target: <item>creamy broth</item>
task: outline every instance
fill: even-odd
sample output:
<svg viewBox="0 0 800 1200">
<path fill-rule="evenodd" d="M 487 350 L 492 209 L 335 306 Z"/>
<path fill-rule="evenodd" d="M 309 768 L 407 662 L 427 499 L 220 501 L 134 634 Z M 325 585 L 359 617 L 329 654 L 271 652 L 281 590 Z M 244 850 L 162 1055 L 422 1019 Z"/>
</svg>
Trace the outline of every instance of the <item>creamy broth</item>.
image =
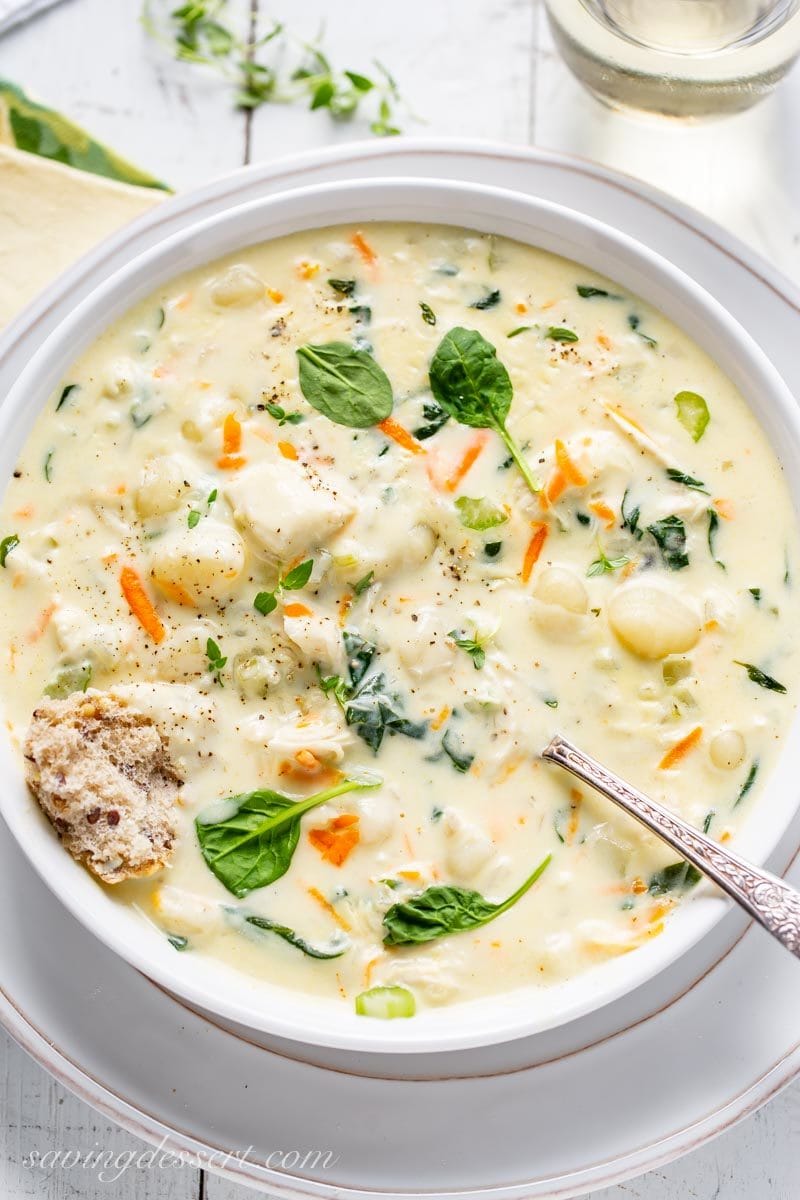
<svg viewBox="0 0 800 1200">
<path fill-rule="evenodd" d="M 248 974 L 347 1004 L 372 986 L 406 987 L 419 1008 L 567 978 L 656 938 L 693 882 L 661 843 L 537 756 L 559 730 L 712 836 L 727 842 L 758 800 L 795 705 L 798 545 L 788 490 L 767 440 L 733 385 L 689 338 L 648 305 L 576 264 L 510 241 L 447 228 L 387 224 L 306 232 L 253 248 L 180 278 L 131 310 L 75 363 L 37 421 L 3 501 L 1 535 L 14 535 L 1 570 L 5 705 L 18 746 L 44 690 L 65 696 L 73 687 L 111 691 L 157 721 L 184 781 L 173 861 L 156 875 L 116 885 L 110 894 L 161 928 L 184 953 L 219 956 Z M 345 792 L 303 813 L 289 867 L 269 885 L 232 891 L 204 861 L 200 842 L 239 808 L 230 798 L 266 788 L 296 799 L 374 776 L 381 786 Z M 429 366 L 442 340 L 455 326 L 479 331 L 508 370 L 514 392 L 506 424 L 539 491 L 532 490 L 499 433 L 449 419 L 430 391 Z M 308 402 L 298 382 L 298 348 L 336 342 L 372 354 L 392 385 L 390 423 L 359 429 L 338 423 Z M 537 881 L 496 919 L 416 945 L 385 945 L 387 911 L 442 884 L 477 893 L 491 905 L 511 896 L 551 856 Z M 136 572 L 157 625 L 122 593 L 122 571 Z M 250 916 L 290 929 L 289 939 L 246 920 Z"/>
</svg>

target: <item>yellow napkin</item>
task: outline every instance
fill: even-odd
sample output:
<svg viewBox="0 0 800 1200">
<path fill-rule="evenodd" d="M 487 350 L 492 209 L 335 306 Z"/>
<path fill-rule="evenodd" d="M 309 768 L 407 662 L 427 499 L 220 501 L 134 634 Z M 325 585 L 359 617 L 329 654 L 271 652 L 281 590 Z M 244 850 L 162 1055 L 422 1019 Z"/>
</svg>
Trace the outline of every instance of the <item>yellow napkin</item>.
<svg viewBox="0 0 800 1200">
<path fill-rule="evenodd" d="M 52 279 L 99 241 L 165 198 L 164 185 L 130 165 L 62 116 L 33 102 L 15 87 L 0 80 L 0 144 L 0 181 L 0 328 L 5 324 Z"/>
</svg>

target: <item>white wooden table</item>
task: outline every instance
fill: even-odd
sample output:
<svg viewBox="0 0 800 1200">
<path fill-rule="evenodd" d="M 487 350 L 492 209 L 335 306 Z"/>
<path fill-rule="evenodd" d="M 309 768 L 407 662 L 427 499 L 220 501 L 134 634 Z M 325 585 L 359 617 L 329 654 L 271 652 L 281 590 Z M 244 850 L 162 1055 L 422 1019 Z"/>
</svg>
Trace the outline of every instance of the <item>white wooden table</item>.
<svg viewBox="0 0 800 1200">
<path fill-rule="evenodd" d="M 405 0 L 393 6 L 377 0 L 231 0 L 231 16 L 281 19 L 300 37 L 313 38 L 325 20 L 325 45 L 337 66 L 366 71 L 376 57 L 395 73 L 412 110 L 425 121 L 404 123 L 413 134 L 502 138 L 576 153 L 638 176 L 681 198 L 727 226 L 800 283 L 800 140 L 796 135 L 800 98 L 800 70 L 765 104 L 736 118 L 688 129 L 614 114 L 591 101 L 571 79 L 552 48 L 540 0 Z M 71 115 L 124 154 L 181 189 L 243 164 L 366 135 L 364 124 L 333 125 L 326 114 L 268 105 L 250 117 L 232 110 L 227 86 L 199 70 L 174 63 L 147 38 L 138 24 L 139 0 L 67 0 L 59 7 L 0 40 L 0 73 Z M 129 1169 L 112 1183 L 82 1169 L 32 1170 L 29 1155 L 55 1148 L 139 1153 L 143 1145 L 72 1097 L 0 1033 L 0 1199 L 87 1200 L 244 1200 L 246 1189 L 188 1168 L 157 1171 Z M 668 1167 L 595 1196 L 604 1200 L 796 1200 L 800 1192 L 800 1084 L 796 1084 L 754 1117 L 705 1148 Z"/>
</svg>

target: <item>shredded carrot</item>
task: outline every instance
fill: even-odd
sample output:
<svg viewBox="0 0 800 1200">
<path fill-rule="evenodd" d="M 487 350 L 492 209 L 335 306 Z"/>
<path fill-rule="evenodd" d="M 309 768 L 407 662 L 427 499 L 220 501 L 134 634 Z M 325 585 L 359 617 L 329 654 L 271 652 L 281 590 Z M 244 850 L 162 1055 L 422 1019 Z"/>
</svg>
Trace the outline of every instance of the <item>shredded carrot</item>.
<svg viewBox="0 0 800 1200">
<path fill-rule="evenodd" d="M 174 300 L 174 307 L 184 310 L 191 304 L 192 298 L 192 293 L 185 293 Z"/>
<path fill-rule="evenodd" d="M 605 333 L 601 332 L 597 334 L 596 339 L 597 343 L 604 349 L 611 349 L 612 344 L 610 338 Z"/>
<path fill-rule="evenodd" d="M 38 618 L 35 627 L 27 637 L 28 642 L 33 643 L 39 640 L 44 634 L 49 626 L 51 620 L 57 606 L 55 603 L 50 603 L 43 609 Z"/>
<path fill-rule="evenodd" d="M 702 727 L 698 726 L 672 747 L 664 756 L 659 764 L 659 769 L 670 769 L 682 760 L 700 741 L 702 734 Z"/>
<path fill-rule="evenodd" d="M 332 918 L 344 931 L 349 932 L 352 928 L 350 924 L 334 907 L 317 887 L 313 886 L 308 886 L 308 893 Z"/>
<path fill-rule="evenodd" d="M 557 464 L 567 483 L 572 486 L 581 487 L 586 485 L 587 479 L 570 456 L 563 441 L 555 439 L 555 455 Z"/>
<path fill-rule="evenodd" d="M 442 727 L 442 726 L 449 717 L 451 710 L 449 707 L 445 706 L 440 711 L 436 717 L 431 722 L 431 728 L 435 731 Z"/>
<path fill-rule="evenodd" d="M 277 443 L 279 451 L 284 458 L 295 462 L 298 458 L 298 453 L 295 447 L 292 443 L 285 441 L 280 441 Z"/>
<path fill-rule="evenodd" d="M 295 760 L 302 769 L 312 773 L 318 771 L 322 764 L 319 758 L 311 751 L 307 749 L 301 749 L 295 753 Z"/>
<path fill-rule="evenodd" d="M 446 490 L 450 492 L 454 492 L 476 461 L 485 446 L 488 435 L 486 432 L 480 432 L 470 444 L 457 467 L 445 484 Z"/>
<path fill-rule="evenodd" d="M 651 924 L 661 920 L 670 910 L 672 906 L 670 902 L 666 901 L 662 901 L 651 908 L 648 915 L 648 922 Z"/>
<path fill-rule="evenodd" d="M 304 260 L 297 265 L 297 273 L 300 278 L 305 280 L 309 280 L 315 277 L 318 273 L 320 269 L 320 264 Z"/>
<path fill-rule="evenodd" d="M 523 584 L 528 582 L 534 567 L 538 560 L 548 535 L 549 530 L 547 525 L 543 523 L 532 523 L 533 533 L 526 550 L 521 571 L 521 577 Z"/>
<path fill-rule="evenodd" d="M 152 377 L 156 379 L 160 379 L 165 377 L 171 373 L 171 369 L 165 364 L 160 364 L 154 368 L 152 372 Z"/>
<path fill-rule="evenodd" d="M 591 502 L 589 505 L 590 510 L 602 520 L 606 528 L 611 528 L 615 524 L 616 516 L 613 509 L 605 501 L 600 500 Z"/>
<path fill-rule="evenodd" d="M 358 816 L 354 814 L 342 814 L 331 821 L 327 826 L 311 829 L 308 836 L 311 843 L 320 853 L 323 859 L 336 866 L 341 866 L 359 842 Z"/>
<path fill-rule="evenodd" d="M 622 569 L 621 575 L 623 579 L 628 579 L 636 571 L 639 559 L 631 558 Z"/>
<path fill-rule="evenodd" d="M 551 504 L 555 504 L 567 488 L 568 484 L 566 477 L 559 467 L 555 469 L 546 486 L 539 494 L 539 505 L 543 510 L 547 510 Z"/>
<path fill-rule="evenodd" d="M 523 302 L 518 302 L 515 307 L 517 313 L 521 315 L 525 314 L 528 310 L 527 305 Z"/>
<path fill-rule="evenodd" d="M 338 608 L 339 624 L 343 628 L 347 620 L 348 614 L 353 601 L 353 595 L 348 593 L 343 596 L 339 602 Z"/>
<path fill-rule="evenodd" d="M 396 872 L 397 876 L 408 882 L 415 882 L 421 880 L 421 874 L 418 870 L 402 869 Z"/>
<path fill-rule="evenodd" d="M 231 456 L 239 453 L 242 445 L 242 426 L 233 412 L 226 415 L 223 424 L 223 454 Z"/>
<path fill-rule="evenodd" d="M 280 290 L 273 288 L 267 288 L 267 294 L 272 301 L 277 304 L 283 301 L 285 295 Z"/>
<path fill-rule="evenodd" d="M 138 574 L 132 567 L 124 566 L 120 573 L 120 584 L 123 595 L 132 613 L 137 619 L 143 628 L 157 644 L 161 642 L 165 635 L 165 629 L 150 599 Z"/>
<path fill-rule="evenodd" d="M 425 454 L 426 450 L 406 429 L 392 418 L 388 417 L 382 421 L 376 426 L 388 437 L 405 449 L 414 454 Z"/>
<path fill-rule="evenodd" d="M 181 606 L 186 607 L 196 607 L 196 602 L 187 590 L 181 584 L 159 577 L 153 576 L 153 580 L 161 591 L 171 600 Z"/>
<path fill-rule="evenodd" d="M 377 256 L 373 248 L 367 242 L 361 233 L 357 231 L 351 237 L 350 241 L 363 260 L 368 265 L 373 265 L 377 260 Z"/>
<path fill-rule="evenodd" d="M 703 628 L 705 632 L 712 632 L 716 631 L 719 627 L 719 622 L 713 618 L 705 622 Z"/>
<path fill-rule="evenodd" d="M 292 602 L 284 606 L 284 615 L 290 618 L 312 616 L 312 610 L 304 604 L 299 602 Z"/>
<path fill-rule="evenodd" d="M 719 516 L 726 520 L 730 520 L 734 519 L 734 509 L 730 500 L 722 498 L 714 500 L 714 506 Z"/>
<path fill-rule="evenodd" d="M 565 840 L 567 844 L 571 845 L 577 835 L 580 822 L 580 814 L 582 802 L 582 796 L 578 793 L 573 792 L 573 799 L 570 808 L 570 815 L 567 827 Z"/>
<path fill-rule="evenodd" d="M 14 511 L 13 516 L 20 518 L 28 518 L 32 516 L 34 511 L 32 505 L 28 504 Z"/>
<path fill-rule="evenodd" d="M 364 988 L 367 989 L 371 986 L 373 970 L 380 960 L 381 956 L 376 956 L 367 962 L 364 969 Z"/>
<path fill-rule="evenodd" d="M 234 470 L 239 469 L 247 462 L 244 457 L 237 455 L 229 455 L 225 454 L 217 459 L 216 466 L 222 470 Z"/>
</svg>

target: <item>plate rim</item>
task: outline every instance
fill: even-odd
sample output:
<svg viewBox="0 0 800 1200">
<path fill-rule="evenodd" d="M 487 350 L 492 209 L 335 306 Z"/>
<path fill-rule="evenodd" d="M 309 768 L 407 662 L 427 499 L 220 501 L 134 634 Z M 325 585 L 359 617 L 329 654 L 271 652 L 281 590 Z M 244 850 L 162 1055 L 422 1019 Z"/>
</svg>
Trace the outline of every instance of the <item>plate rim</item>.
<svg viewBox="0 0 800 1200">
<path fill-rule="evenodd" d="M 414 156 L 450 156 L 479 161 L 488 159 L 548 165 L 592 177 L 649 205 L 698 235 L 774 293 L 779 300 L 800 315 L 800 289 L 760 255 L 704 215 L 649 184 L 577 156 L 531 146 L 508 145 L 488 139 L 406 138 L 381 146 L 365 141 L 284 156 L 272 163 L 251 164 L 225 174 L 184 195 L 177 195 L 135 220 L 91 250 L 38 295 L 0 335 L 0 364 L 12 353 L 19 338 L 30 334 L 72 287 L 107 258 L 166 218 L 177 218 L 197 207 L 237 192 L 243 183 L 307 176 L 307 172 L 337 163 L 344 167 L 373 158 L 388 162 Z M 405 1192 L 408 1197 L 528 1196 L 565 1198 L 622 1182 L 673 1160 L 701 1146 L 758 1109 L 800 1074 L 800 1041 L 730 1099 L 699 1119 L 619 1156 L 581 1168 L 580 1175 L 446 1192 Z M 0 1024 L 27 1053 L 77 1096 L 143 1140 L 196 1155 L 198 1149 L 218 1154 L 218 1149 L 177 1128 L 170 1127 L 101 1082 L 49 1039 L 0 988 Z M 258 1167 L 257 1173 L 209 1162 L 208 1169 L 232 1179 L 268 1190 L 287 1199 L 343 1196 L 399 1196 L 397 1192 L 349 1188 Z M 751 926 L 732 949 L 754 933 Z"/>
</svg>

